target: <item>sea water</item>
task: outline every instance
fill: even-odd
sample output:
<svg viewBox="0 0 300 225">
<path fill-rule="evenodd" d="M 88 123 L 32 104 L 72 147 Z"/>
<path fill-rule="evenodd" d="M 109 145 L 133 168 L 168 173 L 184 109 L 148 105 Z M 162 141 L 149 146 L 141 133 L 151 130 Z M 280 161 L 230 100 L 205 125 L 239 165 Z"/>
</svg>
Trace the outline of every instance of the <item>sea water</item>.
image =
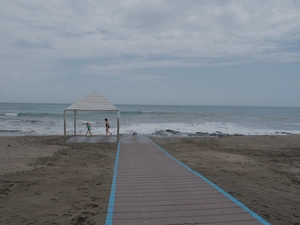
<svg viewBox="0 0 300 225">
<path fill-rule="evenodd" d="M 294 107 L 250 107 L 210 106 L 156 105 L 120 105 L 116 104 L 120 111 L 120 134 L 130 134 L 134 133 L 146 135 L 168 135 L 191 136 L 195 135 L 199 132 L 211 134 L 218 132 L 231 135 L 271 135 L 291 133 L 292 134 L 300 134 L 300 108 Z M 64 131 L 64 110 L 71 104 L 44 104 L 22 103 L 0 103 L 0 136 L 35 135 L 63 135 Z M 108 118 L 110 125 L 110 131 L 115 135 L 117 131 L 117 112 L 92 112 L 78 111 L 76 127 L 78 136 L 86 133 L 85 123 L 90 121 L 92 128 L 93 135 L 105 135 L 105 123 L 104 118 Z M 73 134 L 74 130 L 74 113 L 68 110 L 66 114 L 67 130 L 67 134 Z M 175 132 L 166 132 L 166 130 Z"/>
</svg>

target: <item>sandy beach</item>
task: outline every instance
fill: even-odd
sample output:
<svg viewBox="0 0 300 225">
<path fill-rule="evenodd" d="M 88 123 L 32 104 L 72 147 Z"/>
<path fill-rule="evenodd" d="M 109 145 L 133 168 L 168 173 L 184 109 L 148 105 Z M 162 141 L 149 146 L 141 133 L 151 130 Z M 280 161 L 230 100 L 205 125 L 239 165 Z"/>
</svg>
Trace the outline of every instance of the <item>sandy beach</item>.
<svg viewBox="0 0 300 225">
<path fill-rule="evenodd" d="M 106 214 L 117 147 L 117 143 L 79 144 L 64 144 L 63 136 L 35 136 L 33 137 L 0 137 L 0 224 L 47 224 L 51 225 L 60 224 L 105 224 Z M 218 138 L 208 137 L 189 138 L 185 137 L 150 137 L 158 144 L 179 160 L 198 172 L 240 201 L 249 208 L 272 224 L 295 225 L 300 224 L 300 135 L 288 135 L 286 136 L 235 136 Z"/>
<path fill-rule="evenodd" d="M 51 137 L 0 137 L 0 224 L 12 224 L 16 225 L 25 224 L 27 225 L 34 224 L 64 225 L 69 224 L 105 224 L 106 214 L 117 147 L 117 143 L 81 144 L 70 144 L 64 145 L 63 137 L 59 136 Z"/>
<path fill-rule="evenodd" d="M 217 185 L 270 223 L 276 225 L 300 225 L 300 135 L 289 135 L 287 136 L 246 136 L 214 138 L 151 138 L 158 144 L 173 156 Z"/>
</svg>

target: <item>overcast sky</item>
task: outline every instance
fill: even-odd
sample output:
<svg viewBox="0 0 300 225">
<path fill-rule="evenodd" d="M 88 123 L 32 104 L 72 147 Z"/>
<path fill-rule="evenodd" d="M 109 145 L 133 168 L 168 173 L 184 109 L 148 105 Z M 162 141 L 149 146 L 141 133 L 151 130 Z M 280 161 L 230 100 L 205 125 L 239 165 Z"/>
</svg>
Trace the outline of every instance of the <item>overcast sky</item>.
<svg viewBox="0 0 300 225">
<path fill-rule="evenodd" d="M 114 104 L 153 104 L 255 106 L 300 106 L 300 0 L 248 0 L 240 1 L 198 0 L 171 0 L 167 1 L 149 0 L 104 1 L 96 0 L 53 0 L 49 1 L 35 0 L 2 0 L 0 6 L 0 102 L 67 103 L 72 103 L 95 90 Z"/>
</svg>

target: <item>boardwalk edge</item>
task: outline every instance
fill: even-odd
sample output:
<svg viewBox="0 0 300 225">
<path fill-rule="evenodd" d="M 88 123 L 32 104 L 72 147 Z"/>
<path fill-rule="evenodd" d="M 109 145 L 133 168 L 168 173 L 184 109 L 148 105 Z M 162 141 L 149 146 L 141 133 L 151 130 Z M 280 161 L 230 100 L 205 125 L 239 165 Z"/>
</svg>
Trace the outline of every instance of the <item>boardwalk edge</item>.
<svg viewBox="0 0 300 225">
<path fill-rule="evenodd" d="M 106 221 L 105 225 L 112 225 L 113 216 L 114 206 L 115 195 L 116 185 L 116 179 L 118 168 L 118 164 L 120 149 L 120 142 L 119 142 L 115 161 L 114 172 L 112 182 L 111 190 L 110 194 L 109 203 L 107 211 Z"/>
</svg>

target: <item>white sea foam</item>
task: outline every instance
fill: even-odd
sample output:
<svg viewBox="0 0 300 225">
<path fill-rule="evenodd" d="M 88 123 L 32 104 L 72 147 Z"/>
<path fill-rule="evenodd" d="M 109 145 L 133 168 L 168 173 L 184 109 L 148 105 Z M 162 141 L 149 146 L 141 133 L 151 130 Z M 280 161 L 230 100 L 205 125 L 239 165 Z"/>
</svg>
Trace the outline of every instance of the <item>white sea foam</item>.
<svg viewBox="0 0 300 225">
<path fill-rule="evenodd" d="M 5 116 L 16 117 L 19 115 L 16 113 L 5 113 Z"/>
</svg>

